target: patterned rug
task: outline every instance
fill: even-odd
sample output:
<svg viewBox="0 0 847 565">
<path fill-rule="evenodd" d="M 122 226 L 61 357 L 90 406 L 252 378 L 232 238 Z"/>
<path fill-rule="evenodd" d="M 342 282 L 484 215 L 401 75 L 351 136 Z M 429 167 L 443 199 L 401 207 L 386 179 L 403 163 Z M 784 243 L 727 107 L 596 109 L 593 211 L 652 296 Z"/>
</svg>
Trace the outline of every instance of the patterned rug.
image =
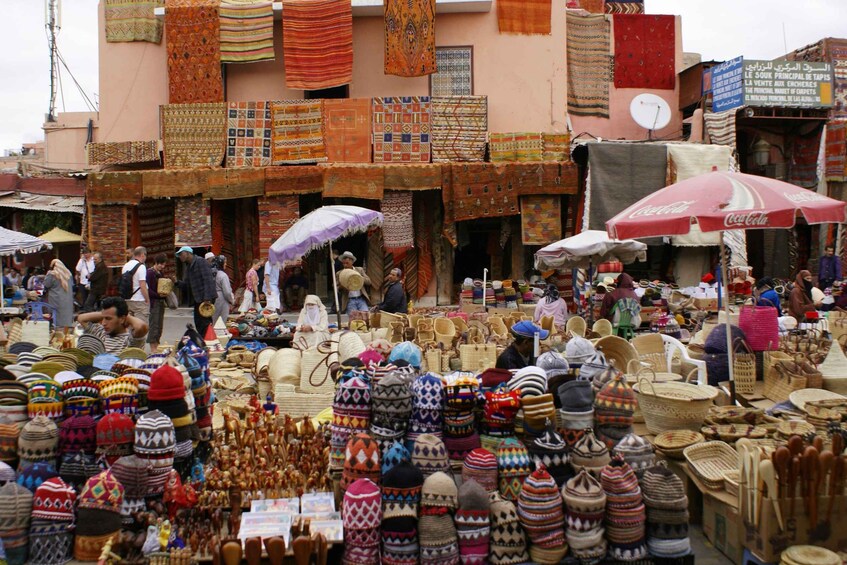
<svg viewBox="0 0 847 565">
<path fill-rule="evenodd" d="M 293 89 L 314 90 L 338 86 L 352 82 L 353 53 L 352 24 L 352 9 L 350 0 L 284 0 L 283 39 L 286 86 Z"/>
<path fill-rule="evenodd" d="M 324 178 L 322 198 L 358 198 L 379 200 L 383 198 L 384 188 L 384 178 L 382 168 L 378 166 L 366 164 L 338 164 L 323 167 Z"/>
<path fill-rule="evenodd" d="M 130 171 L 132 172 L 119 172 L 89 173 L 86 182 L 86 202 L 95 205 L 109 205 L 120 204 L 137 205 L 142 199 L 142 176 L 140 172 Z"/>
<path fill-rule="evenodd" d="M 517 189 L 508 181 L 507 166 L 488 163 L 455 163 L 451 166 L 452 172 L 452 181 L 448 187 L 442 187 L 442 196 L 445 206 L 452 210 L 452 220 L 457 221 L 489 217 L 498 217 L 519 214 Z"/>
<path fill-rule="evenodd" d="M 154 9 L 165 5 L 165 0 L 105 0 L 104 5 L 105 26 L 106 42 L 122 42 L 145 41 L 157 44 L 161 42 L 163 22 L 154 15 Z"/>
<path fill-rule="evenodd" d="M 416 296 L 419 299 L 425 295 L 434 275 L 433 236 L 435 211 L 438 207 L 437 196 L 431 193 L 417 194 L 414 208 L 415 222 L 415 244 L 417 252 L 417 263 L 418 285 Z"/>
<path fill-rule="evenodd" d="M 357 99 L 324 99 L 324 130 L 327 157 L 329 162 L 346 163 L 371 163 L 371 116 L 372 102 L 370 98 L 361 98 Z"/>
<path fill-rule="evenodd" d="M 241 3 L 230 3 L 225 1 L 220 3 L 219 12 L 221 63 L 247 63 L 263 61 L 271 61 L 275 59 L 273 39 L 273 11 L 271 2 Z"/>
<path fill-rule="evenodd" d="M 536 34 L 549 35 L 551 31 L 551 0 L 497 0 L 497 9 L 499 33 Z"/>
<path fill-rule="evenodd" d="M 436 72 L 430 75 L 430 90 L 431 96 L 468 96 L 473 94 L 473 48 L 469 46 L 436 47 Z"/>
<path fill-rule="evenodd" d="M 514 133 L 490 133 L 489 140 L 490 161 L 495 162 L 528 162 L 541 161 L 543 156 L 543 138 L 542 133 L 522 132 Z"/>
<path fill-rule="evenodd" d="M 644 14 L 644 0 L 607 0 L 604 5 L 604 9 L 607 14 Z"/>
<path fill-rule="evenodd" d="M 258 199 L 259 233 L 259 248 L 264 252 L 280 237 L 297 222 L 300 216 L 299 207 L 299 196 L 292 195 L 288 196 L 281 196 L 263 197 Z"/>
<path fill-rule="evenodd" d="M 205 193 L 208 187 L 208 171 L 200 169 L 181 169 L 177 170 L 155 170 L 142 172 L 143 197 L 146 199 L 182 197 Z"/>
<path fill-rule="evenodd" d="M 209 200 L 205 199 L 201 196 L 175 199 L 174 222 L 175 239 L 174 246 L 179 247 L 186 245 L 190 247 L 204 247 L 212 245 L 212 237 Z"/>
<path fill-rule="evenodd" d="M 543 144 L 542 161 L 570 161 L 570 133 L 543 133 L 542 137 Z"/>
<path fill-rule="evenodd" d="M 166 168 L 186 168 L 206 166 L 220 166 L 224 158 L 227 140 L 227 118 L 226 105 L 222 103 L 199 103 L 197 104 L 170 104 L 161 106 L 161 123 L 164 146 L 164 162 Z"/>
<path fill-rule="evenodd" d="M 451 96 L 449 97 L 431 97 L 432 109 L 432 162 L 451 161 L 484 161 L 487 127 L 487 96 Z"/>
<path fill-rule="evenodd" d="M 825 45 L 826 52 L 824 60 L 831 61 L 833 68 L 834 103 L 831 112 L 831 117 L 838 118 L 847 118 L 847 39 L 826 38 Z"/>
<path fill-rule="evenodd" d="M 675 61 L 675 17 L 670 15 L 614 14 L 614 84 L 618 88 L 674 89 L 676 80 Z"/>
<path fill-rule="evenodd" d="M 395 162 L 426 163 L 430 162 L 430 135 L 431 107 L 430 96 L 398 97 L 373 98 L 373 128 L 374 162 Z"/>
<path fill-rule="evenodd" d="M 382 166 L 384 177 L 385 190 L 398 190 L 421 191 L 441 189 L 441 166 L 437 164 L 426 164 L 400 165 L 386 164 Z"/>
<path fill-rule="evenodd" d="M 121 205 L 103 206 L 89 206 L 87 207 L 88 237 L 88 243 L 90 249 L 101 253 L 104 261 L 108 267 L 120 267 L 126 263 L 127 237 L 127 208 Z"/>
<path fill-rule="evenodd" d="M 547 245 L 562 239 L 561 225 L 562 221 L 561 197 L 557 195 L 548 196 L 521 196 L 521 206 L 522 245 Z"/>
<path fill-rule="evenodd" d="M 716 113 L 704 113 L 704 125 L 712 144 L 727 145 L 735 149 L 736 145 L 736 110 L 732 109 L 724 112 Z"/>
<path fill-rule="evenodd" d="M 274 165 L 283 164 L 289 164 L 322 162 L 327 160 L 324 141 L 322 109 L 323 105 L 321 100 L 288 100 L 272 102 L 273 136 L 273 161 Z"/>
<path fill-rule="evenodd" d="M 845 180 L 845 167 L 847 164 L 847 122 L 830 120 L 826 125 L 826 138 L 825 155 L 826 163 L 825 173 L 827 181 L 836 181 L 841 182 Z"/>
<path fill-rule="evenodd" d="M 807 188 L 816 188 L 818 181 L 817 172 L 821 138 L 821 131 L 817 129 L 808 135 L 795 137 L 789 165 L 789 169 L 788 182 Z"/>
<path fill-rule="evenodd" d="M 269 167 L 265 169 L 265 196 L 300 194 L 314 193 L 323 191 L 323 171 L 321 167 L 314 165 L 309 166 L 291 166 Z"/>
<path fill-rule="evenodd" d="M 408 191 L 389 191 L 384 194 L 381 204 L 381 211 L 384 217 L 382 229 L 385 249 L 393 253 L 402 252 L 413 247 L 415 239 L 415 229 L 412 215 L 413 193 Z"/>
<path fill-rule="evenodd" d="M 384 281 L 384 265 L 385 255 L 383 247 L 382 230 L 377 230 L 368 236 L 367 241 L 367 259 L 365 263 L 366 272 L 371 281 Z M 370 294 L 372 301 L 380 301 L 383 296 L 378 284 L 373 284 Z"/>
<path fill-rule="evenodd" d="M 435 43 L 435 12 L 436 0 L 384 0 L 384 33 L 385 49 L 384 70 L 385 74 L 407 77 L 423 76 L 436 72 Z"/>
<path fill-rule="evenodd" d="M 168 60 L 169 98 L 170 104 L 220 102 L 224 101 L 219 34 L 219 16 L 217 2 L 202 0 L 166 0 L 165 29 Z"/>
<path fill-rule="evenodd" d="M 137 208 L 139 226 L 140 244 L 147 248 L 147 254 L 152 260 L 158 253 L 163 253 L 169 257 L 166 265 L 166 275 L 174 275 L 174 263 L 171 259 L 174 249 L 173 245 L 175 240 L 174 229 L 174 201 L 170 199 L 145 200 Z"/>
<path fill-rule="evenodd" d="M 568 162 L 545 162 L 541 163 L 512 163 L 505 165 L 505 174 L 509 182 L 515 189 L 520 196 L 533 195 L 568 194 L 577 194 L 579 185 L 578 167 L 574 163 Z"/>
<path fill-rule="evenodd" d="M 604 0 L 578 0 L 576 7 L 586 11 L 590 13 L 599 14 L 603 14 L 605 10 L 604 9 Z"/>
<path fill-rule="evenodd" d="M 88 166 L 104 166 L 156 161 L 160 159 L 157 140 L 151 141 L 100 142 L 88 143 L 85 148 Z"/>
<path fill-rule="evenodd" d="M 204 195 L 205 197 L 218 200 L 264 196 L 265 170 L 262 168 L 219 168 L 208 171 L 208 188 Z"/>
<path fill-rule="evenodd" d="M 568 112 L 577 115 L 609 117 L 609 83 L 611 76 L 610 43 L 610 34 L 609 23 L 604 16 L 579 16 L 568 12 L 567 17 L 567 92 Z"/>
<path fill-rule="evenodd" d="M 265 167 L 271 164 L 272 150 L 271 143 L 272 123 L 270 102 L 229 102 L 227 113 L 227 142 L 226 167 Z"/>
</svg>

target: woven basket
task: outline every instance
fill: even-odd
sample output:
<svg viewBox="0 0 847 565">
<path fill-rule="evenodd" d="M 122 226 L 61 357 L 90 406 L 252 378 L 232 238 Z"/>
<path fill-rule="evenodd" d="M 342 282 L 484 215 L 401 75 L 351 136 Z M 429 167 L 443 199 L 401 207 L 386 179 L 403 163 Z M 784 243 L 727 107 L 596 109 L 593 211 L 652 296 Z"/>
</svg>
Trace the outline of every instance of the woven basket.
<svg viewBox="0 0 847 565">
<path fill-rule="evenodd" d="M 314 348 L 310 348 L 302 352 L 301 362 L 300 383 L 300 391 L 313 394 L 333 394 L 335 389 L 334 384 L 329 375 L 329 371 L 330 359 L 335 355 L 326 341 Z"/>
<path fill-rule="evenodd" d="M 732 443 L 742 438 L 757 439 L 762 439 L 768 436 L 768 431 L 765 427 L 740 424 L 719 424 L 704 426 L 701 428 L 701 432 L 707 440 L 720 440 L 728 443 Z"/>
<path fill-rule="evenodd" d="M 404 322 L 400 321 L 394 321 L 390 323 L 388 340 L 390 343 L 395 344 L 404 341 L 404 332 L 405 326 Z"/>
<path fill-rule="evenodd" d="M 279 408 L 279 418 L 281 419 L 288 415 L 294 418 L 299 418 L 303 416 L 313 417 L 328 407 L 333 406 L 334 394 L 309 394 L 300 392 L 296 392 L 285 391 L 285 394 L 278 394 L 275 398 L 275 402 Z"/>
<path fill-rule="evenodd" d="M 486 370 L 495 366 L 497 355 L 496 344 L 466 344 L 460 346 L 461 371 L 481 372 Z"/>
<path fill-rule="evenodd" d="M 640 378 L 647 378 L 652 383 L 675 382 L 679 382 L 683 381 L 683 376 L 672 372 L 657 372 L 650 366 L 639 360 L 631 360 L 628 366 L 625 375 L 628 384 L 632 385 L 638 382 Z"/>
<path fill-rule="evenodd" d="M 464 318 L 458 317 L 449 317 L 453 323 L 457 333 L 460 335 L 468 331 L 468 326 L 467 322 Z"/>
<path fill-rule="evenodd" d="M 574 316 L 569 318 L 566 324 L 566 332 L 570 333 L 571 335 L 576 336 L 584 337 L 587 329 L 587 325 L 585 320 L 579 316 Z"/>
<path fill-rule="evenodd" d="M 497 335 L 503 337 L 508 335 L 509 331 L 505 324 L 502 316 L 489 316 L 488 322 L 492 335 Z"/>
<path fill-rule="evenodd" d="M 391 328 L 393 322 L 401 322 L 404 327 L 407 321 L 406 316 L 402 314 L 396 314 L 385 312 L 379 312 L 379 322 L 377 326 L 370 325 L 373 327 Z"/>
<path fill-rule="evenodd" d="M 685 449 L 683 453 L 689 467 L 703 484 L 711 490 L 722 490 L 724 485 L 724 473 L 738 469 L 738 454 L 730 445 L 722 441 L 711 441 L 690 446 Z"/>
<path fill-rule="evenodd" d="M 667 358 L 663 339 L 658 333 L 649 333 L 634 337 L 631 342 L 637 353 L 640 361 L 648 363 L 657 371 L 661 372 L 668 371 Z"/>
<path fill-rule="evenodd" d="M 688 447 L 704 441 L 704 437 L 701 433 L 689 430 L 670 430 L 656 435 L 653 441 L 653 445 L 665 455 L 675 459 L 684 459 L 683 450 Z"/>
<path fill-rule="evenodd" d="M 269 361 L 268 366 L 268 375 L 274 385 L 279 384 L 286 384 L 299 385 L 301 373 L 301 353 L 298 349 L 292 348 L 284 348 L 275 352 Z"/>
<path fill-rule="evenodd" d="M 426 351 L 424 355 L 424 359 L 427 365 L 428 372 L 429 371 L 437 373 L 442 373 L 442 350 L 435 348 L 431 348 Z"/>
<path fill-rule="evenodd" d="M 617 370 L 624 371 L 632 359 L 638 360 L 638 353 L 634 347 L 626 340 L 617 336 L 607 336 L 598 340 L 595 345 L 596 349 L 602 351 L 608 362 L 612 363 Z"/>
<path fill-rule="evenodd" d="M 663 383 L 651 383 L 642 377 L 634 388 L 648 429 L 651 433 L 656 434 L 669 430 L 680 429 L 699 430 L 718 392 L 715 388 L 707 386 L 673 382 Z"/>
<path fill-rule="evenodd" d="M 157 293 L 162 297 L 166 296 L 172 292 L 174 288 L 174 284 L 172 280 L 168 278 L 163 277 L 158 279 L 157 286 Z"/>
<path fill-rule="evenodd" d="M 788 420 L 779 423 L 777 427 L 777 435 L 783 438 L 787 439 L 794 435 L 804 436 L 815 431 L 815 427 L 811 424 L 805 421 L 797 420 Z"/>
<path fill-rule="evenodd" d="M 724 486 L 727 493 L 733 496 L 739 496 L 739 490 L 740 474 L 738 470 L 737 470 L 726 471 L 724 474 Z"/>
<path fill-rule="evenodd" d="M 365 344 L 361 338 L 356 332 L 343 331 L 333 334 L 333 342 L 337 341 L 338 361 L 344 361 L 351 358 L 357 358 L 365 349 Z"/>
<path fill-rule="evenodd" d="M 755 355 L 746 341 L 737 339 L 734 344 L 733 361 L 733 376 L 735 384 L 735 389 L 737 393 L 748 396 L 753 394 L 756 380 L 756 360 Z"/>
<path fill-rule="evenodd" d="M 847 335 L 847 317 L 845 317 L 843 312 L 834 318 L 833 315 L 836 312 L 830 312 L 829 317 L 829 330 L 833 341 L 839 341 L 843 336 Z"/>
<path fill-rule="evenodd" d="M 842 401 L 847 400 L 844 395 L 821 389 L 812 389 L 811 388 L 796 391 L 791 394 L 789 399 L 794 406 L 801 410 L 805 410 L 806 403 L 814 402 L 817 403 L 823 401 Z"/>
<path fill-rule="evenodd" d="M 610 321 L 604 318 L 602 319 L 596 320 L 592 326 L 592 332 L 596 333 L 601 337 L 612 335 L 613 331 L 613 327 Z"/>
<path fill-rule="evenodd" d="M 763 375 L 767 375 L 769 370 L 775 362 L 783 360 L 786 361 L 790 361 L 794 359 L 787 353 L 781 350 L 773 350 L 771 351 L 765 351 L 762 353 Z"/>
<path fill-rule="evenodd" d="M 364 277 L 359 272 L 354 269 L 342 269 L 338 274 L 339 285 L 349 291 L 358 291 L 362 289 L 364 285 Z"/>
<path fill-rule="evenodd" d="M 456 334 L 456 328 L 452 320 L 445 317 L 441 317 L 435 319 L 433 324 L 436 342 L 446 347 L 451 347 Z"/>
<path fill-rule="evenodd" d="M 797 390 L 806 388 L 808 380 L 806 376 L 801 373 L 797 364 L 796 365 L 788 355 L 788 359 L 779 360 L 771 363 L 763 378 L 763 392 L 765 397 L 775 402 L 783 402 L 788 399 L 791 393 Z"/>
</svg>

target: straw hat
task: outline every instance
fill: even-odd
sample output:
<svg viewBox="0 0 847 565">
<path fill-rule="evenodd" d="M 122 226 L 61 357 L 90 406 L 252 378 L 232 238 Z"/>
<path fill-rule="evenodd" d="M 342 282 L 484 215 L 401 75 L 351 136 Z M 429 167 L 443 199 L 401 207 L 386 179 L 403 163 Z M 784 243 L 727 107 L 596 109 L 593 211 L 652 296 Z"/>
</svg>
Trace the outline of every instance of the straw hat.
<svg viewBox="0 0 847 565">
<path fill-rule="evenodd" d="M 607 361 L 613 362 L 616 369 L 620 371 L 624 371 L 631 360 L 639 358 L 636 349 L 626 340 L 617 336 L 611 335 L 599 339 L 595 345 L 596 349 L 603 351 Z"/>
<path fill-rule="evenodd" d="M 357 291 L 362 289 L 364 285 L 364 278 L 359 272 L 354 269 L 342 269 L 338 275 L 339 283 L 341 286 L 349 291 Z"/>
</svg>

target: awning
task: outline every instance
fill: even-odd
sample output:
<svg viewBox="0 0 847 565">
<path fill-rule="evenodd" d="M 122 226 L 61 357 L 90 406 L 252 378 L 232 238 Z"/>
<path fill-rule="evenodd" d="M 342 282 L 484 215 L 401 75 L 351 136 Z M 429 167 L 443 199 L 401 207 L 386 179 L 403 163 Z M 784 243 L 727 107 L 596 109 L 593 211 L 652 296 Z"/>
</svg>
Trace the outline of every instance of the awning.
<svg viewBox="0 0 847 565">
<path fill-rule="evenodd" d="M 77 243 L 81 242 L 81 235 L 72 233 L 57 227 L 54 228 L 43 234 L 37 237 L 54 244 Z"/>
<path fill-rule="evenodd" d="M 80 196 L 63 196 L 41 195 L 24 192 L 17 192 L 0 196 L 0 207 L 47 211 L 52 212 L 67 212 L 79 214 L 84 214 L 84 197 Z"/>
</svg>

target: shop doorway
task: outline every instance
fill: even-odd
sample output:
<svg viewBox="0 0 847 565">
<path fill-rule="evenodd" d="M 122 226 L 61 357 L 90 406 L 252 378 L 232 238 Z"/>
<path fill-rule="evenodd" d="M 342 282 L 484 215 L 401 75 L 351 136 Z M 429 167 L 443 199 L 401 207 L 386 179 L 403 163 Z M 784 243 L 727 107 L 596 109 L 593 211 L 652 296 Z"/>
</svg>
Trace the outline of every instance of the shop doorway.
<svg viewBox="0 0 847 565">
<path fill-rule="evenodd" d="M 488 280 L 495 280 L 508 277 L 512 270 L 511 247 L 507 244 L 505 248 L 500 247 L 502 232 L 502 221 L 498 218 L 490 220 L 474 220 L 457 224 L 458 245 L 455 251 L 455 261 L 453 275 L 453 284 L 461 284 L 465 278 L 478 279 L 483 278 L 483 269 L 489 269 Z M 514 235 L 510 238 L 515 245 Z"/>
</svg>

